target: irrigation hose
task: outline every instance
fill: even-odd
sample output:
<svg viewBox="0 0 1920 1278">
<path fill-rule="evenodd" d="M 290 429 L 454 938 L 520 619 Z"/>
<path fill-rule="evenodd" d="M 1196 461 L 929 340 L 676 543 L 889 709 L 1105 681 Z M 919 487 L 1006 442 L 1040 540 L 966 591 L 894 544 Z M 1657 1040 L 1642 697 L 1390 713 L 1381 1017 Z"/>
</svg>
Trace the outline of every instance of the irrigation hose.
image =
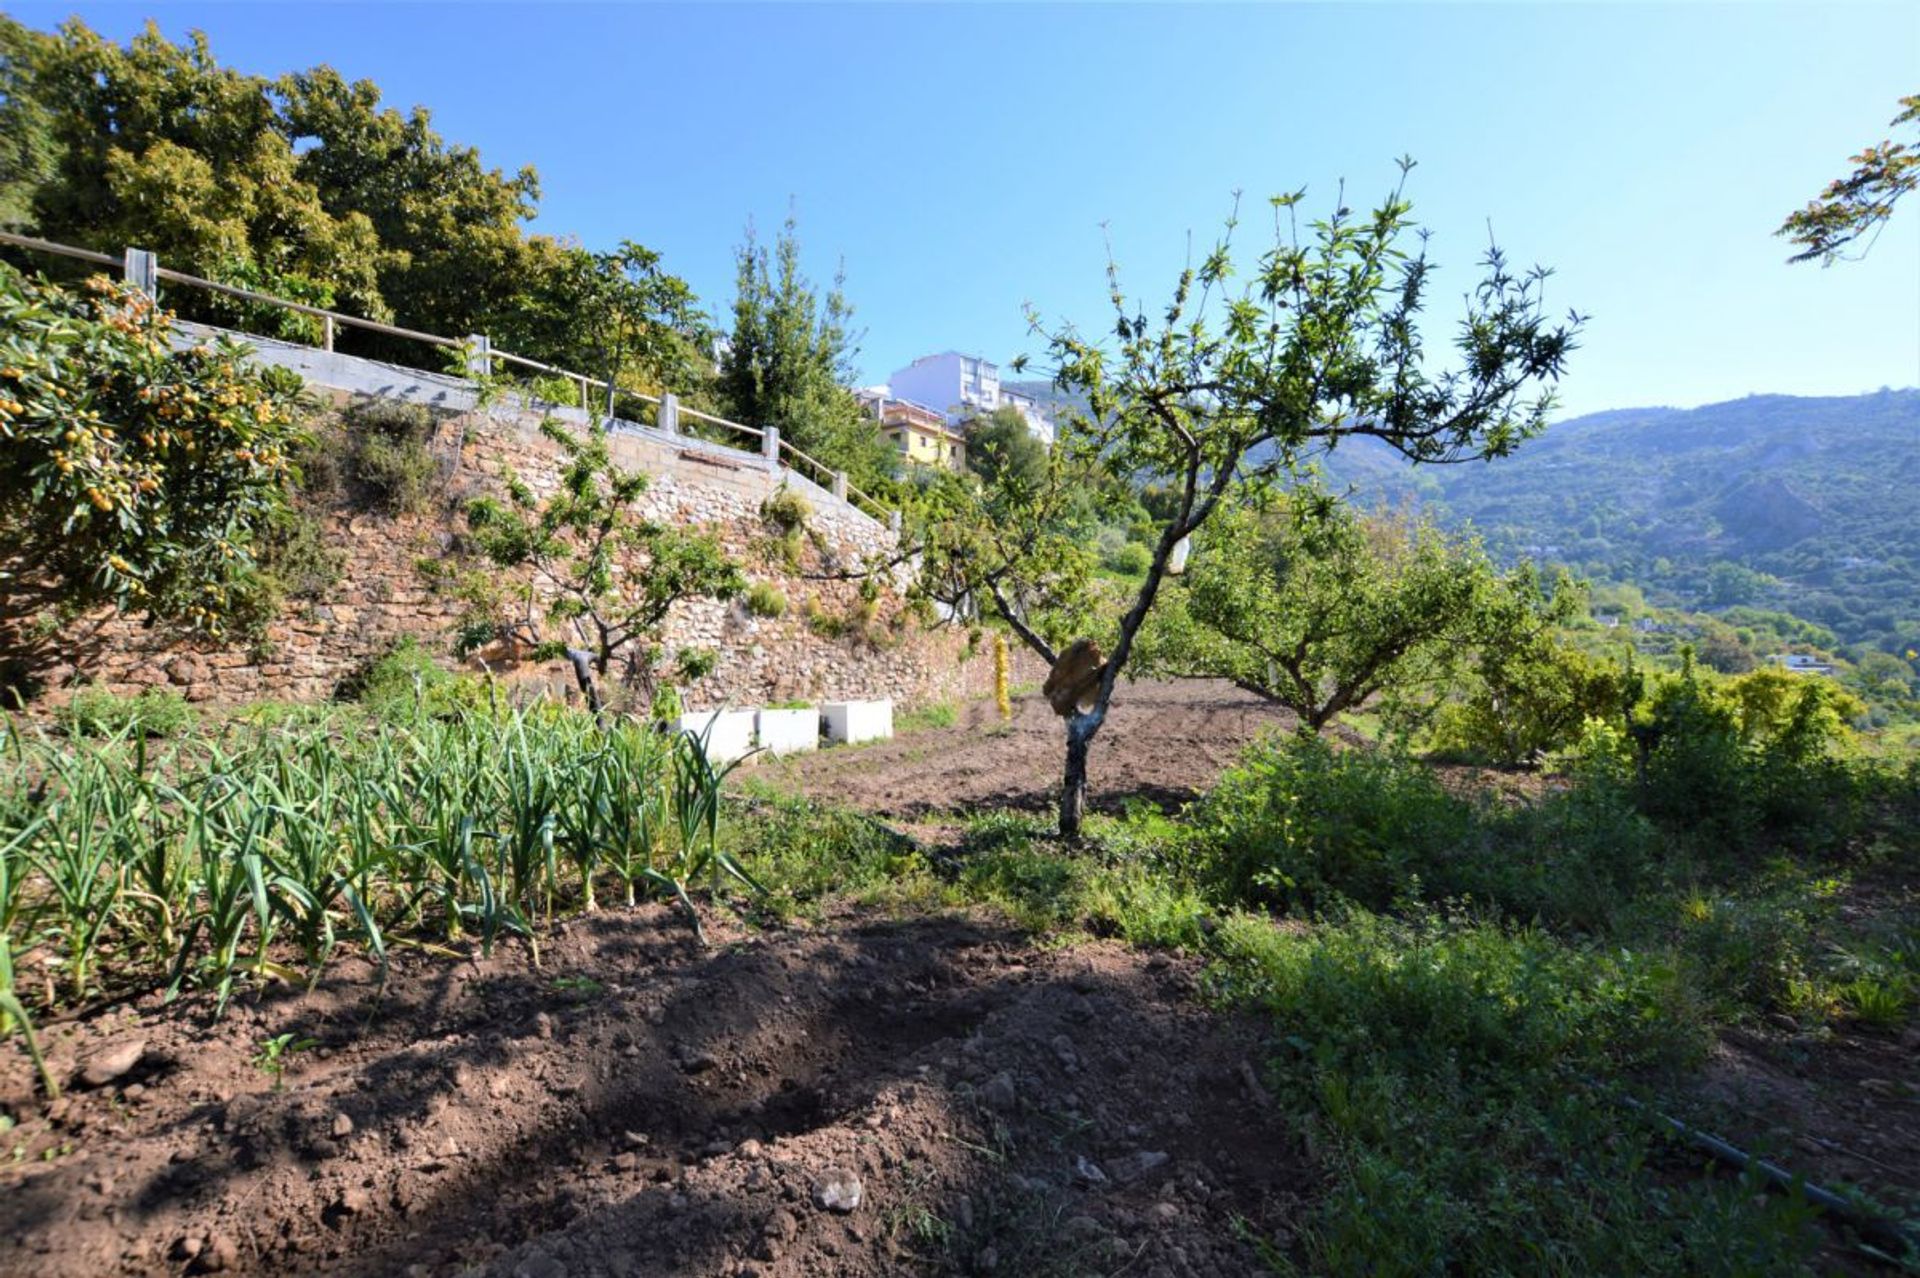
<svg viewBox="0 0 1920 1278">
<path fill-rule="evenodd" d="M 1802 1177 L 1798 1177 L 1773 1162 L 1751 1155 L 1724 1139 L 1697 1128 L 1626 1095 L 1600 1085 L 1596 1080 L 1586 1079 L 1589 1088 L 1606 1095 L 1636 1113 L 1656 1120 L 1690 1144 L 1741 1171 L 1753 1170 L 1775 1188 L 1790 1192 L 1797 1189 L 1808 1201 L 1854 1228 L 1862 1237 L 1896 1263 L 1904 1256 L 1920 1254 L 1920 1237 L 1902 1225 L 1883 1216 L 1863 1210 L 1857 1203 Z"/>
</svg>

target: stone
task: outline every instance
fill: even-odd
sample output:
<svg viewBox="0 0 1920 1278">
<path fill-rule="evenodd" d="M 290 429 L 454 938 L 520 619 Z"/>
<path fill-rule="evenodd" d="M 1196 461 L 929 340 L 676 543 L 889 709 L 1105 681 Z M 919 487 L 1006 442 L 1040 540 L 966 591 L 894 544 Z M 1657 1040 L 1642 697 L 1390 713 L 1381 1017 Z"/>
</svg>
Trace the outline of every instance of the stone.
<svg viewBox="0 0 1920 1278">
<path fill-rule="evenodd" d="M 863 1199 L 864 1187 L 859 1177 L 850 1170 L 838 1167 L 825 1169 L 815 1180 L 812 1191 L 813 1201 L 821 1209 L 847 1215 L 858 1209 Z"/>
<path fill-rule="evenodd" d="M 130 1039 L 102 1048 L 86 1058 L 79 1075 L 79 1084 L 87 1088 L 99 1088 L 114 1082 L 133 1071 L 146 1052 L 147 1042 L 143 1039 Z"/>
<path fill-rule="evenodd" d="M 1010 1073 L 1002 1071 L 989 1080 L 982 1089 L 982 1099 L 993 1109 L 1003 1112 L 1011 1111 L 1016 1105 L 1018 1100 L 1017 1090 Z"/>
<path fill-rule="evenodd" d="M 334 1115 L 331 1126 L 331 1135 L 337 1139 L 343 1139 L 351 1135 L 355 1129 L 355 1125 L 350 1115 L 344 1112 L 339 1112 Z"/>
<path fill-rule="evenodd" d="M 211 1233 L 206 1236 L 203 1247 L 195 1261 L 193 1268 L 199 1272 L 225 1272 L 237 1264 L 239 1257 L 238 1245 L 230 1236 L 222 1233 Z"/>
<path fill-rule="evenodd" d="M 1077 1177 L 1086 1183 L 1092 1185 L 1099 1185 L 1107 1183 L 1108 1177 L 1098 1165 L 1082 1155 L 1076 1155 L 1074 1163 L 1074 1170 Z"/>
<path fill-rule="evenodd" d="M 335 1208 L 341 1215 L 350 1216 L 363 1214 L 371 1208 L 370 1196 L 364 1188 L 353 1186 L 342 1190 L 335 1201 Z"/>
<path fill-rule="evenodd" d="M 1108 1160 L 1104 1167 L 1114 1181 L 1124 1184 L 1139 1178 L 1169 1163 L 1169 1155 L 1159 1151 L 1138 1151 L 1119 1158 Z"/>
</svg>

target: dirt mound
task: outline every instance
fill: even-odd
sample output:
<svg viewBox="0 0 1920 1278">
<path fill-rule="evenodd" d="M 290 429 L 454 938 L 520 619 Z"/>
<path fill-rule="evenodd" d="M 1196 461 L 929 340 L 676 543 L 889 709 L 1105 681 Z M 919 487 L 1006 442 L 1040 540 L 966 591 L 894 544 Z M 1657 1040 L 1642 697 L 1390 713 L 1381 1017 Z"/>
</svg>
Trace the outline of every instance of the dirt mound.
<svg viewBox="0 0 1920 1278">
<path fill-rule="evenodd" d="M 1015 699 L 1013 720 L 1002 725 L 989 701 L 968 704 L 953 727 L 917 732 L 885 742 L 767 761 L 751 774 L 779 787 L 888 816 L 911 818 L 972 808 L 1004 807 L 1043 811 L 1057 802 L 1065 748 L 1064 728 L 1043 697 L 1031 695 Z M 1221 679 L 1122 681 L 1090 754 L 1090 799 L 1095 810 L 1115 810 L 1128 799 L 1144 799 L 1164 805 L 1183 803 L 1211 786 L 1249 744 L 1263 734 L 1292 730 L 1298 720 L 1290 713 Z"/>
<path fill-rule="evenodd" d="M 1264 1272 L 1245 1235 L 1280 1237 L 1305 1184 L 1307 1161 L 1252 1072 L 1263 1056 L 1256 1026 L 1197 1008 L 1189 963 L 1106 944 L 1043 950 L 996 924 L 961 918 L 854 924 L 766 936 L 717 928 L 714 948 L 696 949 L 680 920 L 651 907 L 574 921 L 546 948 L 538 971 L 518 952 L 460 961 L 413 954 L 398 961 L 382 995 L 364 963 L 338 963 L 316 992 L 285 991 L 241 1003 L 216 1022 L 205 1000 L 104 1011 L 47 1034 L 62 1074 L 126 1072 L 46 1108 L 17 1050 L 0 1059 L 0 1095 L 20 1154 L 0 1176 L 0 1272 L 60 1276 L 110 1273 L 661 1274 L 1109 1273 L 1207 1275 Z M 291 1033 L 280 1080 L 258 1063 L 263 1042 Z"/>
</svg>

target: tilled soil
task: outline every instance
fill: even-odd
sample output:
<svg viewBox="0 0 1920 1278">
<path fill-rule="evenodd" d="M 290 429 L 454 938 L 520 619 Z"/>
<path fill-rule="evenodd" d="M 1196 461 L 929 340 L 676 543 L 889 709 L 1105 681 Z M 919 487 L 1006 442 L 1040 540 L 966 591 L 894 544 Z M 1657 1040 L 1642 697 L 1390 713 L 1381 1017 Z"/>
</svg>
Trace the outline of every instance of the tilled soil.
<svg viewBox="0 0 1920 1278">
<path fill-rule="evenodd" d="M 766 761 L 752 773 L 767 782 L 822 800 L 849 804 L 883 816 L 912 819 L 973 808 L 1044 810 L 1056 804 L 1066 749 L 1063 722 L 1038 694 L 1014 699 L 1012 721 L 1001 724 L 991 700 L 967 703 L 952 728 L 920 730 L 886 741 Z M 1089 750 L 1089 799 L 1095 810 L 1115 811 L 1129 800 L 1142 799 L 1166 806 L 1183 802 L 1211 787 L 1249 744 L 1264 734 L 1290 731 L 1298 721 L 1292 714 L 1221 679 L 1123 680 L 1116 689 L 1109 715 Z"/>
<path fill-rule="evenodd" d="M 1281 1242 L 1311 1179 L 1308 1160 L 1254 1072 L 1265 1054 L 1256 1025 L 1198 1007 L 1190 962 L 1107 944 L 1041 949 L 999 924 L 963 916 L 833 923 L 784 933 L 754 934 L 714 920 L 710 948 L 696 947 L 682 919 L 649 906 L 572 921 L 544 948 L 539 970 L 517 947 L 487 958 L 402 955 L 382 991 L 362 961 L 338 962 L 318 989 L 247 996 L 216 1020 L 206 998 L 105 1010 L 46 1031 L 55 1068 L 77 1084 L 64 1100 L 45 1106 L 18 1049 L 0 1054 L 0 1108 L 17 1123 L 1 1140 L 18 1151 L 0 1173 L 0 1273 L 43 1275 L 249 1273 L 570 1275 L 1045 1274 L 1223 1275 L 1265 1272 L 1248 1237 Z M 281 1078 L 255 1063 L 265 1039 L 295 1034 Z M 77 1081 L 90 1064 L 98 1078 L 137 1056 L 125 1072 L 88 1089 Z"/>
</svg>

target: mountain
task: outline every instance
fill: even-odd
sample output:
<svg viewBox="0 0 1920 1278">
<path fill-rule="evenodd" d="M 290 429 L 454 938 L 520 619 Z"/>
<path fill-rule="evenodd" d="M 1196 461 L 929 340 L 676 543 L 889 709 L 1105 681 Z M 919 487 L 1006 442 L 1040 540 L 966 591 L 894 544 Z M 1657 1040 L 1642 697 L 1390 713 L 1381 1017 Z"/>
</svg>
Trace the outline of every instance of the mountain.
<svg viewBox="0 0 1920 1278">
<path fill-rule="evenodd" d="M 1558 423 L 1510 457 L 1493 463 L 1413 467 L 1374 441 L 1353 441 L 1328 455 L 1324 467 L 1334 482 L 1351 486 L 1358 501 L 1414 505 L 1447 527 L 1475 530 L 1498 556 L 1560 562 L 1595 580 L 1637 584 L 1658 604 L 1709 610 L 1742 604 L 1787 611 L 1830 627 L 1846 641 L 1896 651 L 1920 644 L 1920 389 L 1816 399 L 1763 394 L 1694 409 L 1652 408 L 1605 411 Z"/>
</svg>

